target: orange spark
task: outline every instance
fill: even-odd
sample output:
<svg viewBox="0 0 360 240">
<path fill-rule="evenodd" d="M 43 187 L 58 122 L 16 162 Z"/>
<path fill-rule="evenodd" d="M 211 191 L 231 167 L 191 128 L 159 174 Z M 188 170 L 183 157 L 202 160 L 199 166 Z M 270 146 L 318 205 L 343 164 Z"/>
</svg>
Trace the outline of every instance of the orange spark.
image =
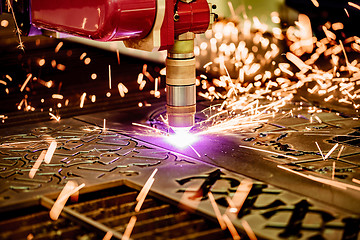
<svg viewBox="0 0 360 240">
<path fill-rule="evenodd" d="M 68 198 L 70 197 L 69 192 L 70 192 L 77 187 L 77 183 L 73 181 L 68 181 L 59 195 L 57 199 L 51 209 L 49 213 L 51 219 L 53 220 L 57 220 L 61 212 L 65 205 Z"/>
<path fill-rule="evenodd" d="M 53 119 L 59 122 L 60 120 L 60 116 L 55 116 L 53 113 L 49 112 L 49 115 L 52 117 L 49 119 Z"/>
<path fill-rule="evenodd" d="M 43 150 L 40 154 L 38 158 L 32 168 L 29 173 L 29 177 L 31 178 L 35 178 L 34 177 L 41 164 L 44 159 L 46 152 L 46 150 Z"/>
<path fill-rule="evenodd" d="M 352 181 L 355 183 L 360 184 L 360 180 L 356 179 L 357 178 L 352 178 Z"/>
<path fill-rule="evenodd" d="M 118 65 L 120 65 L 120 60 L 119 49 L 116 49 L 117 59 Z"/>
<path fill-rule="evenodd" d="M 270 151 L 262 149 L 255 148 L 248 146 L 239 145 L 239 147 L 250 149 L 262 152 L 273 154 L 284 157 L 296 160 L 298 160 L 298 158 L 291 156 L 282 154 L 275 152 Z"/>
<path fill-rule="evenodd" d="M 27 77 L 20 89 L 21 92 L 24 90 L 27 84 L 30 80 L 32 76 L 32 75 L 30 72 L 27 76 Z"/>
<path fill-rule="evenodd" d="M 239 240 L 241 239 L 236 229 L 229 218 L 225 213 L 223 216 L 224 221 L 227 226 L 227 227 L 229 230 L 234 240 Z"/>
<path fill-rule="evenodd" d="M 125 97 L 125 94 L 128 93 L 128 89 L 126 87 L 123 83 L 119 83 L 118 86 L 118 90 L 121 97 Z"/>
<path fill-rule="evenodd" d="M 316 145 L 320 153 L 322 158 L 323 158 L 324 162 L 326 160 L 322 152 L 322 151 L 317 142 L 315 142 Z"/>
<path fill-rule="evenodd" d="M 108 65 L 109 79 L 109 89 L 111 89 L 111 65 Z"/>
<path fill-rule="evenodd" d="M 112 238 L 113 234 L 111 231 L 108 231 L 103 238 L 103 240 L 110 240 Z"/>
<path fill-rule="evenodd" d="M 228 212 L 236 214 L 240 211 L 242 206 L 246 199 L 252 187 L 252 181 L 248 179 L 243 179 L 245 180 L 242 180 L 235 193 L 232 199 L 232 201 L 235 205 L 235 209 L 233 208 L 228 208 L 227 211 Z"/>
<path fill-rule="evenodd" d="M 87 57 L 86 59 L 85 57 L 84 64 L 86 65 L 90 64 L 91 60 L 91 58 Z"/>
<path fill-rule="evenodd" d="M 291 52 L 287 52 L 286 54 L 286 58 L 299 68 L 300 70 L 307 69 L 311 69 L 311 67 L 303 62 L 301 59 L 292 53 Z"/>
<path fill-rule="evenodd" d="M 57 143 L 54 139 L 50 144 L 48 149 L 44 158 L 44 162 L 48 164 L 49 164 L 55 151 L 57 146 Z"/>
<path fill-rule="evenodd" d="M 319 7 L 319 4 L 317 0 L 311 0 L 315 7 Z"/>
<path fill-rule="evenodd" d="M 333 146 L 329 152 L 325 155 L 324 159 L 326 160 L 331 154 L 338 146 L 340 144 L 336 143 L 337 144 Z"/>
<path fill-rule="evenodd" d="M 86 93 L 85 92 L 81 95 L 80 100 L 80 108 L 83 108 L 85 99 L 86 97 Z"/>
<path fill-rule="evenodd" d="M 213 208 L 218 221 L 220 226 L 222 230 L 225 230 L 226 229 L 226 225 L 223 219 L 219 209 L 217 205 L 213 195 L 211 191 L 208 194 L 211 204 Z"/>
<path fill-rule="evenodd" d="M 353 7 L 359 10 L 360 10 L 360 6 L 352 2 L 348 2 L 348 5 Z"/>
<path fill-rule="evenodd" d="M 120 239 L 123 240 L 129 240 L 130 238 L 131 233 L 133 229 L 137 219 L 136 216 L 132 216 L 130 219 L 129 223 L 128 223 L 122 238 Z"/>
<path fill-rule="evenodd" d="M 250 240 L 257 240 L 256 236 L 250 226 L 246 220 L 242 220 L 241 222 Z"/>
<path fill-rule="evenodd" d="M 82 53 L 80 56 L 80 60 L 83 60 L 87 54 L 86 52 Z"/>
<path fill-rule="evenodd" d="M 142 205 L 154 181 L 155 181 L 154 176 L 157 173 L 158 169 L 155 169 L 146 182 L 138 195 L 136 199 L 138 202 L 135 208 L 135 212 L 139 212 Z"/>
<path fill-rule="evenodd" d="M 55 49 L 55 53 L 58 53 L 60 49 L 63 45 L 63 42 L 59 42 L 56 47 Z"/>
</svg>

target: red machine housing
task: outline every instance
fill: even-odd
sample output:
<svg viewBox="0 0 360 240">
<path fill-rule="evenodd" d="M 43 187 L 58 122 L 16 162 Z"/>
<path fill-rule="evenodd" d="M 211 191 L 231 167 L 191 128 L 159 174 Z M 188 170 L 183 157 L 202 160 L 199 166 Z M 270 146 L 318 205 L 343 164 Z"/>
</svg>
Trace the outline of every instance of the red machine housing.
<svg viewBox="0 0 360 240">
<path fill-rule="evenodd" d="M 155 22 L 159 21 L 156 17 L 163 16 L 161 20 L 160 37 L 161 42 L 159 50 L 168 49 L 173 43 L 175 36 L 187 32 L 201 33 L 207 30 L 210 20 L 210 11 L 209 6 L 206 0 L 198 0 L 188 3 L 182 2 L 178 0 L 88 0 L 84 1 L 68 0 L 31 0 L 31 23 L 35 26 L 39 28 L 57 31 L 101 41 L 128 40 L 129 39 L 144 39 L 154 28 Z M 175 10 L 178 14 L 178 18 L 175 22 L 174 17 Z"/>
</svg>

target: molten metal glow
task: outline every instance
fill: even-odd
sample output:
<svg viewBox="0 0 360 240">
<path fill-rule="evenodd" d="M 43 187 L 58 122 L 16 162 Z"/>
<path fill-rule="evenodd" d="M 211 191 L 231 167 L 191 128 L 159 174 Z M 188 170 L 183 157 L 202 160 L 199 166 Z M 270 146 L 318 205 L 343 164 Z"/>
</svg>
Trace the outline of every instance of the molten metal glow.
<svg viewBox="0 0 360 240">
<path fill-rule="evenodd" d="M 190 145 L 196 141 L 197 140 L 197 136 L 189 132 L 190 128 L 171 128 L 174 130 L 175 134 L 169 135 L 169 137 L 167 139 L 168 142 L 175 146 L 180 148 L 184 148 Z"/>
</svg>

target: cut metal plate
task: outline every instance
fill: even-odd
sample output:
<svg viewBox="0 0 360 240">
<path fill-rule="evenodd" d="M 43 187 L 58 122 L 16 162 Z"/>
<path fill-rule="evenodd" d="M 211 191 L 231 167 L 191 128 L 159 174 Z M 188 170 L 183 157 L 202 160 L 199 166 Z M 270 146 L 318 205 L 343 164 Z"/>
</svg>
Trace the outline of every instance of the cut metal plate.
<svg viewBox="0 0 360 240">
<path fill-rule="evenodd" d="M 276 167 L 279 163 L 292 169 L 294 163 L 294 159 L 281 158 L 250 149 L 239 148 L 238 144 L 285 153 L 276 149 L 274 145 L 263 145 L 253 144 L 259 139 L 258 133 L 254 132 L 254 141 L 245 140 L 248 135 L 206 136 L 192 146 L 199 152 L 200 158 L 190 149 L 179 150 L 167 143 L 164 136 L 155 135 L 136 127 L 117 124 L 108 115 L 121 120 L 121 111 L 104 113 L 101 118 L 94 115 L 62 120 L 58 122 L 48 122 L 1 130 L 0 149 L 1 180 L 0 209 L 3 213 L 26 207 L 38 206 L 41 198 L 45 196 L 55 199 L 67 181 L 74 180 L 79 183 L 85 183 L 86 187 L 80 191 L 80 195 L 123 183 L 136 189 L 140 189 L 155 168 L 159 168 L 149 195 L 165 201 L 178 204 L 187 209 L 191 209 L 216 221 L 216 217 L 208 196 L 211 190 L 222 214 L 226 212 L 229 206 L 228 199 L 233 197 L 237 189 L 245 179 L 250 179 L 253 183 L 250 194 L 246 197 L 240 212 L 232 216 L 232 221 L 241 234 L 245 234 L 243 226 L 245 219 L 259 238 L 276 239 L 280 237 L 289 238 L 307 239 L 311 237 L 322 237 L 326 239 L 337 239 L 358 236 L 359 222 L 357 203 L 352 201 L 358 198 L 358 191 L 351 189 L 339 189 L 306 179 Z M 29 178 L 29 172 L 42 150 L 47 150 L 51 140 L 57 141 L 57 148 L 50 163 L 41 165 L 34 178 Z M 269 132 L 262 141 L 272 143 L 274 137 Z M 276 142 L 284 144 L 287 139 L 291 140 L 291 133 Z M 297 149 L 316 152 L 315 148 L 310 149 L 296 148 L 296 140 L 291 147 Z M 100 127 L 104 116 L 107 120 L 107 129 Z M 342 120 L 331 114 L 331 123 Z M 320 157 L 315 153 L 308 153 L 318 161 Z M 347 156 L 355 151 L 347 146 Z M 356 165 L 354 161 L 349 160 L 349 165 Z M 287 125 L 288 130 L 296 127 Z M 326 141 L 322 147 L 326 151 Z M 323 173 L 314 171 L 315 175 Z M 343 202 L 349 205 L 342 206 Z"/>
</svg>

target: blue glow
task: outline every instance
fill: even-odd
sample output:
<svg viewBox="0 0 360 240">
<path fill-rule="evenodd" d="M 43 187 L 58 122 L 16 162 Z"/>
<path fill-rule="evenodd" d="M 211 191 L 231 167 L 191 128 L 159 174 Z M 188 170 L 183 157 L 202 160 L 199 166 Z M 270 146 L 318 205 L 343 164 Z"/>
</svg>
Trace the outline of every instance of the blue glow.
<svg viewBox="0 0 360 240">
<path fill-rule="evenodd" d="M 170 135 L 167 137 L 167 141 L 173 145 L 180 148 L 184 148 L 188 146 L 197 141 L 197 136 L 189 132 L 190 128 L 172 128 L 175 133 L 175 134 Z"/>
</svg>

